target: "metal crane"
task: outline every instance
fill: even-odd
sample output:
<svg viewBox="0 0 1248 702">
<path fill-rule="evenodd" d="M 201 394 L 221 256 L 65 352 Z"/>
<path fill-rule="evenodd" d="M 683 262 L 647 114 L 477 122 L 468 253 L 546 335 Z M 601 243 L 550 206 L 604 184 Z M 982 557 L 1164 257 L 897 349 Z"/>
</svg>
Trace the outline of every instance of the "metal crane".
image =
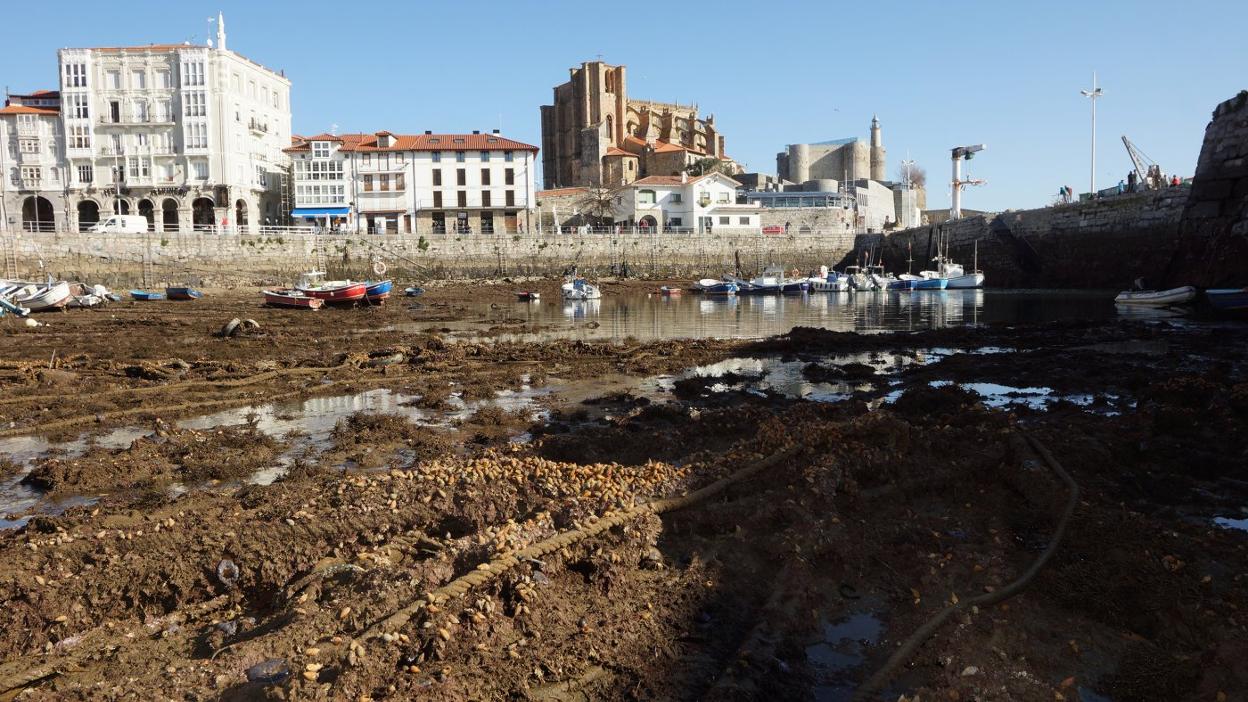
<svg viewBox="0 0 1248 702">
<path fill-rule="evenodd" d="M 981 144 L 956 147 L 952 149 L 952 204 L 950 212 L 950 219 L 959 219 L 961 215 L 961 191 L 967 185 L 982 185 L 985 181 L 981 179 L 972 179 L 962 180 L 961 175 L 961 161 L 973 158 L 974 154 L 985 149 L 987 145 Z"/>
<path fill-rule="evenodd" d="M 1141 151 L 1129 139 L 1124 134 L 1121 138 L 1131 160 L 1133 164 L 1139 186 L 1151 189 L 1160 185 L 1155 183 L 1150 183 L 1150 177 L 1156 169 L 1157 165 L 1154 161 Z"/>
</svg>

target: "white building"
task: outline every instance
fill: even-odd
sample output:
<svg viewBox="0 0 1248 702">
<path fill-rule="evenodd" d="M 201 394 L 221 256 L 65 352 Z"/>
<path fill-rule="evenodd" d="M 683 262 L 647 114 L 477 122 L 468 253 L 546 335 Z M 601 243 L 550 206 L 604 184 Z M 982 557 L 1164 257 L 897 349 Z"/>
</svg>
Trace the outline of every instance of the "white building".
<svg viewBox="0 0 1248 702">
<path fill-rule="evenodd" d="M 57 215 L 51 203 L 61 196 L 67 184 L 59 107 L 59 94 L 55 91 L 42 90 L 28 95 L 9 95 L 0 111 L 0 230 L 26 228 L 32 231 L 53 231 L 56 225 Z"/>
<path fill-rule="evenodd" d="M 20 226 L 42 226 L 41 213 L 52 212 L 56 228 L 82 229 L 97 221 L 103 212 L 146 215 L 154 232 L 236 225 L 250 228 L 282 220 L 281 187 L 286 160 L 282 149 L 290 144 L 290 80 L 227 49 L 224 19 L 218 16 L 216 45 L 166 44 L 131 47 L 73 48 L 59 50 L 59 133 L 40 135 L 39 151 L 46 159 L 56 153 L 56 162 L 32 162 L 25 171 L 20 156 L 0 162 L 9 172 L 4 193 L 7 211 L 21 213 Z M 59 139 L 60 147 L 44 146 L 42 139 Z"/>
<path fill-rule="evenodd" d="M 736 191 L 740 184 L 729 176 L 716 172 L 700 176 L 650 176 L 634 181 L 617 201 L 616 225 L 664 231 L 677 230 L 704 232 L 743 230 L 758 231 L 760 226 L 759 207 L 755 204 L 737 204 Z"/>
<path fill-rule="evenodd" d="M 321 135 L 295 138 L 294 145 L 285 150 L 292 162 L 295 207 L 290 214 L 299 222 L 370 233 L 512 233 L 532 230 L 535 201 L 534 168 L 538 148 L 502 137 L 496 129 L 493 133 L 400 135 L 385 131 L 368 134 Z"/>
</svg>

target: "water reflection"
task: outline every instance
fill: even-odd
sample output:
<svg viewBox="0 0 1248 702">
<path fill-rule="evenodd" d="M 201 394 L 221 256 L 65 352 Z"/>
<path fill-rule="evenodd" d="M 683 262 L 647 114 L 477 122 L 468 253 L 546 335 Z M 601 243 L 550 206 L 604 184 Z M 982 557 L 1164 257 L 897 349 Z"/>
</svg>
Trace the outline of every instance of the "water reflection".
<svg viewBox="0 0 1248 702">
<path fill-rule="evenodd" d="M 620 340 L 629 337 L 644 341 L 672 338 L 760 338 L 785 333 L 796 326 L 810 326 L 845 332 L 913 331 L 955 326 L 1078 319 L 1108 319 L 1115 315 L 1112 297 L 1103 292 L 946 290 L 940 291 L 848 293 L 814 293 L 798 296 L 740 296 L 728 297 L 637 295 L 608 296 L 600 300 L 536 304 L 518 303 L 505 309 L 506 318 L 523 320 L 532 330 L 490 337 L 507 341 L 541 341 L 556 338 L 595 340 Z M 474 337 L 479 327 L 441 323 L 437 326 L 450 326 L 453 336 Z M 399 325 L 405 331 L 420 331 L 426 324 Z"/>
</svg>

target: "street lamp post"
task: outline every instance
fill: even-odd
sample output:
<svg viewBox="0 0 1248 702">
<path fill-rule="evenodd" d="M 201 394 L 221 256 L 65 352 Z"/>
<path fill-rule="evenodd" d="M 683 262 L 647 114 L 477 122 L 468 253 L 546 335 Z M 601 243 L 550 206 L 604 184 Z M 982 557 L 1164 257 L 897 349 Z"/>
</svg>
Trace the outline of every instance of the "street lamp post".
<svg viewBox="0 0 1248 702">
<path fill-rule="evenodd" d="M 1095 179 L 1096 159 L 1096 100 L 1103 95 L 1103 90 L 1097 86 L 1097 78 L 1096 73 L 1094 70 L 1093 81 L 1093 85 L 1091 90 L 1080 90 L 1082 95 L 1089 98 L 1091 102 L 1091 120 L 1092 128 L 1091 151 L 1090 192 L 1093 197 L 1095 197 L 1096 191 Z"/>
</svg>

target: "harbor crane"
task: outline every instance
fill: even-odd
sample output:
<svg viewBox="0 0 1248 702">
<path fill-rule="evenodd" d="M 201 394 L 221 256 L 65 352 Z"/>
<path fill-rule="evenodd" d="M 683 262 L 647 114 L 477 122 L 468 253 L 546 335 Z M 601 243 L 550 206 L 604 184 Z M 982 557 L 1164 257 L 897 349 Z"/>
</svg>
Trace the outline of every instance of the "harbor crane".
<svg viewBox="0 0 1248 702">
<path fill-rule="evenodd" d="M 1133 164 L 1138 184 L 1145 189 L 1154 189 L 1162 185 L 1158 182 L 1160 171 L 1158 164 L 1141 151 L 1127 136 L 1123 135 L 1121 139 Z"/>
<path fill-rule="evenodd" d="M 952 202 L 950 213 L 950 220 L 961 218 L 961 191 L 968 185 L 983 185 L 986 181 L 979 179 L 969 179 L 963 180 L 961 176 L 961 162 L 973 158 L 974 154 L 985 149 L 987 145 L 981 144 L 956 147 L 952 149 Z"/>
</svg>

